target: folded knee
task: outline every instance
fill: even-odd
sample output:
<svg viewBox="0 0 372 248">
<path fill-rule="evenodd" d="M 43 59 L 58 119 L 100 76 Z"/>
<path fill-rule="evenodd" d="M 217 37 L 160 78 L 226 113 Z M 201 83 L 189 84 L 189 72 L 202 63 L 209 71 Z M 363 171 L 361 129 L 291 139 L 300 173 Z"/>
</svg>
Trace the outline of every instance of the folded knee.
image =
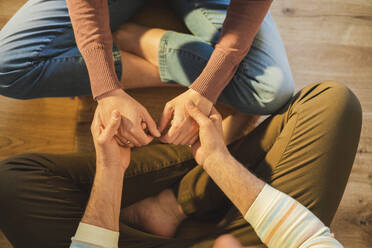
<svg viewBox="0 0 372 248">
<path fill-rule="evenodd" d="M 40 156 L 36 154 L 22 154 L 4 160 L 0 162 L 0 228 L 3 224 L 1 220 L 5 220 L 7 216 L 10 217 L 16 211 L 14 206 L 18 206 L 21 202 L 20 198 L 24 197 L 25 190 L 29 190 L 30 183 L 37 181 L 34 179 L 39 179 L 39 175 L 44 173 L 45 169 L 42 165 Z"/>
<path fill-rule="evenodd" d="M 258 92 L 257 98 L 259 102 L 262 107 L 263 114 L 272 114 L 278 110 L 289 101 L 293 94 L 295 89 L 294 85 L 294 81 L 290 72 L 284 71 L 282 68 L 273 66 L 266 68 L 264 74 L 256 77 L 256 79 L 259 83 L 260 87 L 262 90 Z"/>
<path fill-rule="evenodd" d="M 229 93 L 227 94 L 230 99 L 228 99 L 237 110 L 251 114 L 260 115 L 264 115 L 273 114 L 286 104 L 292 97 L 294 90 L 294 82 L 290 72 L 286 72 L 279 67 L 272 66 L 265 69 L 264 73 L 253 78 L 249 76 L 244 76 L 244 74 L 240 74 L 239 77 L 235 77 L 231 86 L 228 86 Z"/>
<path fill-rule="evenodd" d="M 324 93 L 324 99 L 323 104 L 329 108 L 333 112 L 335 112 L 342 116 L 346 118 L 354 118 L 355 122 L 361 122 L 362 114 L 362 109 L 359 100 L 356 95 L 352 92 L 350 88 L 343 84 L 335 82 L 328 81 L 326 82 L 322 82 L 318 84 L 319 90 L 317 91 Z"/>
<path fill-rule="evenodd" d="M 0 44 L 0 94 L 5 96 L 20 99 L 27 99 L 23 94 L 26 90 L 24 86 L 27 85 L 32 85 L 26 81 L 32 81 L 32 78 L 28 74 L 33 67 L 33 62 L 27 58 L 24 57 L 24 54 L 19 54 L 19 52 L 15 52 L 7 48 L 7 46 Z"/>
</svg>

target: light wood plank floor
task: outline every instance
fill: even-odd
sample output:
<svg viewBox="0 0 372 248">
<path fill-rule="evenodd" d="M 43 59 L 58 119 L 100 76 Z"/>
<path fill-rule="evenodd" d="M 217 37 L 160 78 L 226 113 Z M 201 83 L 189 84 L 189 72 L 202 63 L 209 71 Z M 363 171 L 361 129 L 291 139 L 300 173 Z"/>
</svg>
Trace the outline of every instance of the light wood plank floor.
<svg viewBox="0 0 372 248">
<path fill-rule="evenodd" d="M 364 118 L 361 139 L 358 152 L 345 194 L 332 224 L 332 229 L 337 237 L 346 248 L 363 248 L 372 247 L 372 93 L 372 0 L 309 0 L 305 1 L 285 0 L 278 0 L 273 3 L 271 12 L 283 37 L 298 90 L 306 85 L 317 81 L 332 80 L 344 83 L 354 91 L 362 103 Z M 28 152 L 39 152 L 64 153 L 91 149 L 89 133 L 89 121 L 92 110 L 90 101 L 86 99 L 42 99 L 23 101 L 0 97 L 0 159 L 16 154 Z M 0 0 L 0 27 L 2 27 L 18 8 L 23 4 L 26 0 L 16 0 L 10 1 Z M 0 247 L 11 247 L 0 232 Z"/>
</svg>

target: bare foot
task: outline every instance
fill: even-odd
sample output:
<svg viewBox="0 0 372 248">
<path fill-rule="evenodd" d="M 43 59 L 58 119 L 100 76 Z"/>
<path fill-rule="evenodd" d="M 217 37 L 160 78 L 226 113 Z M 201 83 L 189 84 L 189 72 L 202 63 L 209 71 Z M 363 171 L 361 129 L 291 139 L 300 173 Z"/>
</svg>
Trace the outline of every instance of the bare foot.
<svg viewBox="0 0 372 248">
<path fill-rule="evenodd" d="M 238 240 L 231 235 L 221 235 L 215 242 L 213 248 L 242 248 L 244 247 L 240 244 Z"/>
<path fill-rule="evenodd" d="M 181 206 L 177 202 L 174 194 L 171 190 L 167 189 L 160 193 L 156 196 L 147 198 L 128 207 L 123 210 L 123 217 L 126 223 L 144 231 L 157 235 L 167 237 L 173 237 L 175 234 L 179 225 L 186 217 L 182 210 Z"/>
</svg>

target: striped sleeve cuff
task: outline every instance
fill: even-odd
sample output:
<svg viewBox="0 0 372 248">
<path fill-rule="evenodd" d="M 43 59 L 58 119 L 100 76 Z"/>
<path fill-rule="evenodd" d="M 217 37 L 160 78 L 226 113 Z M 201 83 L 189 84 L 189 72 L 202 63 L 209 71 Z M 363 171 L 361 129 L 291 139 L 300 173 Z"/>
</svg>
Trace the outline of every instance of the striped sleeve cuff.
<svg viewBox="0 0 372 248">
<path fill-rule="evenodd" d="M 291 197 L 277 190 L 266 184 L 261 192 L 245 215 L 245 219 L 250 223 L 264 244 L 270 247 L 286 247 L 290 248 L 305 247 L 313 247 L 314 242 L 320 245 L 332 244 L 334 245 L 325 247 L 343 247 L 338 241 L 334 239 L 328 228 L 310 211 Z"/>
<path fill-rule="evenodd" d="M 92 225 L 80 222 L 80 223 L 74 237 L 71 238 L 72 242 L 70 248 L 98 248 L 96 247 L 103 248 L 118 248 L 119 232 L 115 232 L 107 229 Z"/>
</svg>

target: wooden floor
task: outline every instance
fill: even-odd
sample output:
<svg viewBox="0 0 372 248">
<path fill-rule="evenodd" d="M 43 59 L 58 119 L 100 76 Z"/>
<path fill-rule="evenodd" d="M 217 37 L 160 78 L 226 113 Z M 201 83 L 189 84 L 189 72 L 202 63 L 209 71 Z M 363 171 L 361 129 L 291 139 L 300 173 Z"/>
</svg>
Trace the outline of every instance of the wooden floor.
<svg viewBox="0 0 372 248">
<path fill-rule="evenodd" d="M 309 0 L 305 1 L 285 0 L 276 0 L 273 5 L 271 11 L 281 33 L 285 44 L 296 83 L 298 88 L 317 81 L 332 80 L 344 83 L 350 87 L 360 99 L 363 109 L 364 118 L 361 138 L 357 156 L 355 162 L 345 194 L 332 225 L 332 229 L 338 239 L 346 248 L 365 248 L 372 247 L 372 0 Z M 85 98 L 81 99 L 42 99 L 27 101 L 22 101 L 0 97 L 0 159 L 16 154 L 28 152 L 39 152 L 64 153 L 91 149 L 89 133 L 89 123 L 92 103 Z M 17 9 L 23 4 L 26 0 L 0 0 L 0 27 L 2 27 Z M 0 248 L 11 247 L 4 239 L 0 231 Z"/>
</svg>

